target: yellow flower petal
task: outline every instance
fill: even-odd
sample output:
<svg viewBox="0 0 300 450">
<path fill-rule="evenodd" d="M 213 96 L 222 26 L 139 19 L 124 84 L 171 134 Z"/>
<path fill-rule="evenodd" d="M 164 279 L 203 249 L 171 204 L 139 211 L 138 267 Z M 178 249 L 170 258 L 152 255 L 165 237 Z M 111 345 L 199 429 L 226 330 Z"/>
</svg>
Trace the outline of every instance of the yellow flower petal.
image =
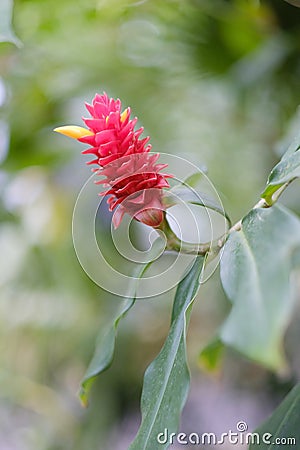
<svg viewBox="0 0 300 450">
<path fill-rule="evenodd" d="M 125 121 L 129 113 L 129 108 L 128 108 L 124 110 L 120 117 L 122 123 Z"/>
<path fill-rule="evenodd" d="M 72 138 L 77 139 L 86 136 L 95 134 L 93 132 L 85 128 L 77 126 L 61 126 L 63 127 L 58 127 L 53 130 L 54 131 Z"/>
</svg>

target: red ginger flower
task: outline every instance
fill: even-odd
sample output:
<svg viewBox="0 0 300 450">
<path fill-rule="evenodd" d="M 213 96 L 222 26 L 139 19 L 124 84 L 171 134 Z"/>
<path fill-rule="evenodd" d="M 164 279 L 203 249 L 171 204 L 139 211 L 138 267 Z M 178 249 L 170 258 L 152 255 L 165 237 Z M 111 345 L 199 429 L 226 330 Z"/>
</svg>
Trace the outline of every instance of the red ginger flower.
<svg viewBox="0 0 300 450">
<path fill-rule="evenodd" d="M 98 173 L 107 177 L 99 182 L 110 188 L 103 195 L 110 195 L 108 202 L 111 210 L 120 205 L 113 217 L 113 221 L 115 228 L 119 225 L 125 212 L 129 213 L 133 217 L 142 222 L 152 226 L 159 226 L 163 219 L 162 188 L 170 187 L 166 179 L 172 175 L 157 173 L 167 165 L 155 164 L 160 154 L 150 155 L 151 145 L 147 145 L 149 137 L 140 139 L 143 129 L 142 127 L 135 131 L 134 129 L 138 118 L 130 119 L 130 107 L 121 112 L 122 108 L 121 101 L 109 98 L 106 93 L 102 95 L 96 94 L 91 104 L 85 104 L 92 118 L 82 118 L 89 129 L 75 126 L 58 127 L 54 130 L 92 146 L 81 153 L 94 154 L 96 158 L 87 164 L 98 164 L 100 169 L 92 169 Z"/>
</svg>

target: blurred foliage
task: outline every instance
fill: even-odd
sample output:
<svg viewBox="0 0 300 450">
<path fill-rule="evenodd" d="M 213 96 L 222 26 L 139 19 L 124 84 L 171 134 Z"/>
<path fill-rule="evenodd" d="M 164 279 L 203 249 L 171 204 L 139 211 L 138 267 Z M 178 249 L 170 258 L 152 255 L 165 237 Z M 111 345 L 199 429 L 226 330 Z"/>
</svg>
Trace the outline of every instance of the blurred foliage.
<svg viewBox="0 0 300 450">
<path fill-rule="evenodd" d="M 240 218 L 258 198 L 270 169 L 279 158 L 282 135 L 299 127 L 299 116 L 294 117 L 300 99 L 300 10 L 281 0 L 81 0 L 77 2 L 69 0 L 14 0 L 13 28 L 24 46 L 18 48 L 10 42 L 0 42 L 0 191 L 1 301 L 0 305 L 1 341 L 1 371 L 0 448 L 18 450 L 125 449 L 138 426 L 137 410 L 143 370 L 157 352 L 167 331 L 171 293 L 164 301 L 140 302 L 120 328 L 120 339 L 114 364 L 95 388 L 95 397 L 88 412 L 82 411 L 76 398 L 76 391 L 91 355 L 97 332 L 118 307 L 118 301 L 95 286 L 82 271 L 72 247 L 71 228 L 72 211 L 78 192 L 90 173 L 84 165 L 79 146 L 52 133 L 53 127 L 66 123 L 80 124 L 80 117 L 85 114 L 83 101 L 90 101 L 95 93 L 105 90 L 131 107 L 151 137 L 154 150 L 178 154 L 208 168 L 208 174 L 218 189 L 228 213 L 235 219 Z M 228 309 L 218 282 L 213 278 L 209 284 L 202 287 L 201 302 L 196 307 L 190 330 L 190 356 L 195 365 L 199 350 L 209 341 Z M 246 372 L 244 363 L 229 353 L 224 366 L 224 382 L 244 383 L 254 396 L 258 381 L 263 386 L 269 375 L 254 366 Z M 299 214 L 299 193 L 291 190 L 284 201 Z M 295 353 L 295 339 L 289 354 Z M 277 398 L 275 388 L 269 398 Z"/>
</svg>

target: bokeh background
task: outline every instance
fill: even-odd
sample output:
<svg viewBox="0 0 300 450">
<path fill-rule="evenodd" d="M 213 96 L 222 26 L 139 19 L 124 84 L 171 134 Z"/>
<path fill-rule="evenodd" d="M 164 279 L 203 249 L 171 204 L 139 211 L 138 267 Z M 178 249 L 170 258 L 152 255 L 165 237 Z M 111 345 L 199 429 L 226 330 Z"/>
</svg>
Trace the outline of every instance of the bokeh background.
<svg viewBox="0 0 300 450">
<path fill-rule="evenodd" d="M 300 125 L 298 110 L 300 99 L 300 9 L 280 0 L 53 0 L 14 0 L 13 27 L 22 44 L 0 42 L 0 199 L 1 205 L 0 222 L 0 446 L 1 450 L 126 450 L 139 425 L 139 401 L 144 370 L 160 349 L 168 328 L 172 295 L 138 303 L 120 327 L 114 364 L 95 384 L 89 409 L 83 410 L 77 398 L 79 384 L 93 352 L 96 336 L 117 309 L 119 299 L 97 287 L 81 269 L 73 248 L 71 232 L 72 210 L 81 187 L 90 174 L 79 144 L 53 133 L 52 128 L 64 124 L 81 124 L 85 101 L 91 101 L 95 92 L 106 92 L 130 106 L 151 138 L 153 150 L 182 156 L 207 169 L 228 213 L 235 222 L 257 201 L 270 170 L 280 156 L 287 136 L 292 136 Z M 214 336 L 230 308 L 216 274 L 202 288 L 191 321 L 188 342 L 189 357 L 192 374 L 192 387 L 181 425 L 182 432 L 220 432 L 235 430 L 238 420 L 246 420 L 251 431 L 273 410 L 300 375 L 299 336 L 299 301 L 285 341 L 291 371 L 283 375 L 272 374 L 229 349 L 225 350 L 213 371 L 207 369 L 198 358 L 199 352 Z M 299 181 L 284 195 L 283 202 L 300 214 Z"/>
</svg>

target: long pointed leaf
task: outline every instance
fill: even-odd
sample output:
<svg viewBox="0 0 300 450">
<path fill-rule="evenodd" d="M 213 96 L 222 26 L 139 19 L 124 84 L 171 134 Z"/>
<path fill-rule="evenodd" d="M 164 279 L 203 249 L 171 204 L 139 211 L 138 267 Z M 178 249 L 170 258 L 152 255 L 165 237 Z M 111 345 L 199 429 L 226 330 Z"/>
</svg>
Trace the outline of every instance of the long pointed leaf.
<svg viewBox="0 0 300 450">
<path fill-rule="evenodd" d="M 259 442 L 255 441 L 253 436 L 253 441 L 254 443 L 249 446 L 249 450 L 273 450 L 285 448 L 290 449 L 298 449 L 300 445 L 300 383 L 293 388 L 274 412 L 255 432 L 259 434 Z"/>
<path fill-rule="evenodd" d="M 267 203 L 272 204 L 272 198 L 273 194 L 285 184 L 290 182 L 296 178 L 300 177 L 300 132 L 293 140 L 279 162 L 272 170 L 269 176 L 266 187 L 264 191 L 260 196 L 265 199 Z"/>
<path fill-rule="evenodd" d="M 176 432 L 181 412 L 187 397 L 189 386 L 189 372 L 186 357 L 186 326 L 188 318 L 188 313 L 199 288 L 199 280 L 206 257 L 198 256 L 189 272 L 179 284 L 175 296 L 170 331 L 164 345 L 159 354 L 146 370 L 144 378 L 144 383 L 141 402 L 142 422 L 136 438 L 130 446 L 130 450 L 153 450 L 158 448 L 163 449 L 168 447 L 168 443 L 158 442 L 158 435 L 166 428 L 169 433 Z"/>
<path fill-rule="evenodd" d="M 79 393 L 79 397 L 83 406 L 88 407 L 89 394 L 92 386 L 96 378 L 103 372 L 109 368 L 112 363 L 115 350 L 115 344 L 117 333 L 117 329 L 120 321 L 128 312 L 132 307 L 136 300 L 135 296 L 138 279 L 142 277 L 152 262 L 150 262 L 140 268 L 134 283 L 131 287 L 131 291 L 123 302 L 116 317 L 104 332 L 101 331 L 97 339 L 95 351 L 92 359 L 81 382 L 81 387 Z"/>
</svg>

